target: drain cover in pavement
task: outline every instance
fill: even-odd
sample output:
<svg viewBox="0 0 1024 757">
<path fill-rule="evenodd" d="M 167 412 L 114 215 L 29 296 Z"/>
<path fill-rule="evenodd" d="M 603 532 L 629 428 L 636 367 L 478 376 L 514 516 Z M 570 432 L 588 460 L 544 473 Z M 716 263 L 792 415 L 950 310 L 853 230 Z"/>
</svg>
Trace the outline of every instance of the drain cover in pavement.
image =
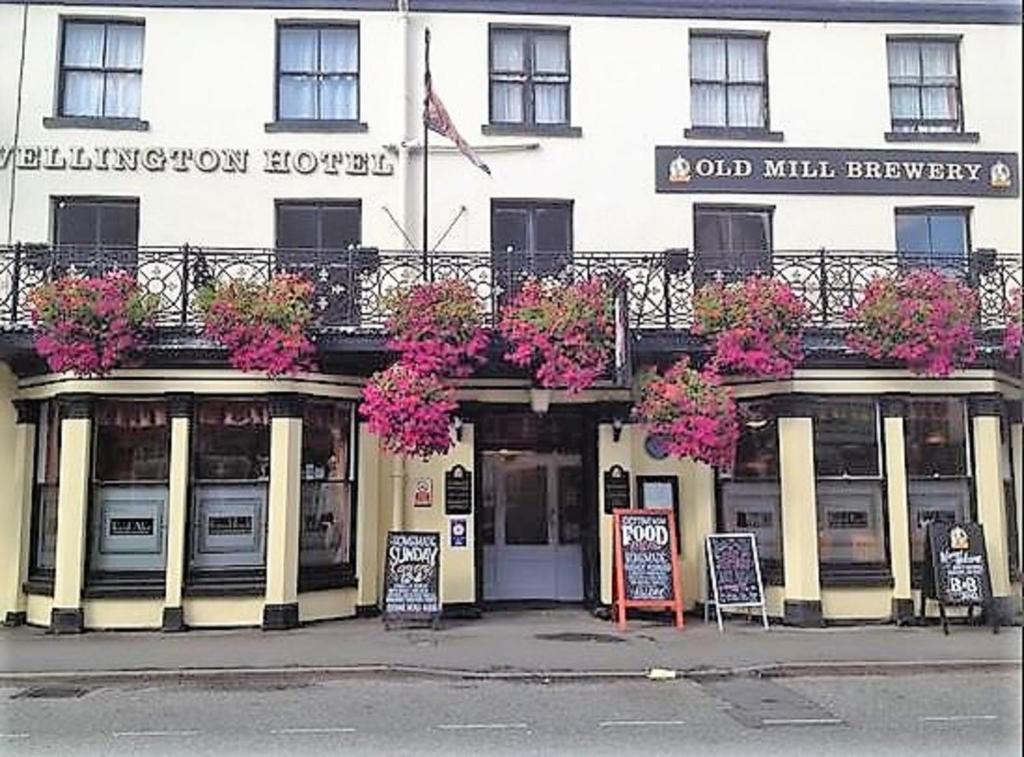
<svg viewBox="0 0 1024 757">
<path fill-rule="evenodd" d="M 618 643 L 624 642 L 625 640 L 614 635 L 598 633 L 572 632 L 563 632 L 559 633 L 538 634 L 534 637 L 539 640 L 574 642 Z"/>
<path fill-rule="evenodd" d="M 791 689 L 767 679 L 740 678 L 706 681 L 701 684 L 705 691 L 729 705 L 726 711 L 733 719 L 748 727 L 759 728 L 771 726 L 796 725 L 837 725 L 843 722 L 821 706 L 806 699 Z"/>
<path fill-rule="evenodd" d="M 22 690 L 9 698 L 14 699 L 22 699 L 26 698 L 37 699 L 56 699 L 79 698 L 88 692 L 88 689 L 73 687 L 45 686 L 39 686 Z"/>
</svg>

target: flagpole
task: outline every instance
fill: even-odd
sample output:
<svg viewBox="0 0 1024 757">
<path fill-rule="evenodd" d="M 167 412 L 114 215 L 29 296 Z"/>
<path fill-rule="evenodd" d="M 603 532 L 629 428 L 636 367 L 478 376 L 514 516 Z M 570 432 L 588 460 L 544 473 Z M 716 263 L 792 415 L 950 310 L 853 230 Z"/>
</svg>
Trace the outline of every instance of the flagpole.
<svg viewBox="0 0 1024 757">
<path fill-rule="evenodd" d="M 428 268 L 428 230 L 429 184 L 428 180 L 429 172 L 429 139 L 428 118 L 429 98 L 431 87 L 430 56 L 430 29 L 425 28 L 425 61 L 423 119 L 423 170 L 422 174 L 423 186 L 422 231 L 422 261 L 424 277 L 429 279 Z"/>
</svg>

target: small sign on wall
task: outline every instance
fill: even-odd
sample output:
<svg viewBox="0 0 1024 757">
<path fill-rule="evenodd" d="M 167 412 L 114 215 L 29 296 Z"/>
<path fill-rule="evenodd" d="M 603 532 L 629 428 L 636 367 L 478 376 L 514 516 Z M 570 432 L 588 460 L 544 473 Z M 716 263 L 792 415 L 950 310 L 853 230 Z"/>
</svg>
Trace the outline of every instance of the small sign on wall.
<svg viewBox="0 0 1024 757">
<path fill-rule="evenodd" d="M 433 501 L 433 487 L 431 478 L 418 478 L 414 480 L 413 497 L 413 506 L 417 508 L 427 508 L 432 507 Z"/>
<path fill-rule="evenodd" d="M 463 518 L 455 518 L 450 521 L 450 546 L 453 548 L 466 548 L 468 541 L 468 527 L 467 520 Z"/>
</svg>

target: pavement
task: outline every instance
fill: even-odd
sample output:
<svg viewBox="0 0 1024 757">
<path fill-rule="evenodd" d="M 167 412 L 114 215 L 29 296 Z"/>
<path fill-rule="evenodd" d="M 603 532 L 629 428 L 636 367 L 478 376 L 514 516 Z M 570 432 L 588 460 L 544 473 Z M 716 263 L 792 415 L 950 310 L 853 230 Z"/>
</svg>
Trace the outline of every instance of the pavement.
<svg viewBox="0 0 1024 757">
<path fill-rule="evenodd" d="M 1005 627 L 997 635 L 984 627 L 955 624 L 947 637 L 939 627 L 856 626 L 806 630 L 775 625 L 768 630 L 743 618 L 728 620 L 724 631 L 691 617 L 682 631 L 652 620 L 631 621 L 626 632 L 577 608 L 492 612 L 477 620 L 446 620 L 440 629 L 385 629 L 380 619 L 366 618 L 319 623 L 284 632 L 265 632 L 257 629 L 193 630 L 179 634 L 152 632 L 91 632 L 78 636 L 52 636 L 43 629 L 27 627 L 0 629 L 0 685 L 67 679 L 100 681 L 118 679 L 252 676 L 338 678 L 369 675 L 426 676 L 472 679 L 621 679 L 651 677 L 706 679 L 734 675 L 790 676 L 983 671 L 1020 672 L 1022 652 L 1021 627 Z"/>
</svg>

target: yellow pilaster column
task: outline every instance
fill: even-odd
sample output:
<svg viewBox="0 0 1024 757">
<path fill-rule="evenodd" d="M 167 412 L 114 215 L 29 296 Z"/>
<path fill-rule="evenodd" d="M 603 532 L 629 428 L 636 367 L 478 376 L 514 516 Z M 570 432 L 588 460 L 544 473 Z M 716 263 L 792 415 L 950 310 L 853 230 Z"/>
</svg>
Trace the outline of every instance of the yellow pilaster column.
<svg viewBox="0 0 1024 757">
<path fill-rule="evenodd" d="M 377 605 L 379 593 L 381 544 L 380 535 L 381 506 L 379 478 L 380 455 L 377 438 L 369 432 L 363 424 L 359 424 L 358 439 L 358 460 L 356 518 L 356 557 L 358 584 L 358 606 L 364 608 L 372 608 Z"/>
<path fill-rule="evenodd" d="M 1003 403 L 1000 395 L 975 395 L 970 398 L 975 480 L 975 498 L 977 505 L 977 520 L 984 526 L 987 556 L 997 614 L 1005 612 L 1010 604 L 1010 590 L 1006 525 L 1006 512 L 1004 504 L 1000 426 Z"/>
<path fill-rule="evenodd" d="M 635 427 L 627 425 L 621 428 L 618 440 L 612 423 L 600 423 L 598 427 L 598 495 L 597 499 L 598 513 L 598 520 L 600 587 L 600 600 L 601 604 L 610 606 L 613 600 L 612 587 L 614 537 L 613 532 L 613 517 L 606 512 L 604 484 L 605 474 L 617 465 L 629 475 L 630 506 L 635 507 L 634 495 L 635 483 L 632 470 L 632 436 Z"/>
<path fill-rule="evenodd" d="M 59 471 L 57 535 L 53 602 L 50 627 L 53 633 L 80 633 L 83 629 L 83 615 L 81 607 L 81 595 L 84 578 L 91 457 L 92 399 L 89 395 L 69 395 L 61 399 L 61 441 Z"/>
<path fill-rule="evenodd" d="M 167 398 L 171 426 L 170 445 L 165 577 L 165 604 L 163 612 L 162 630 L 169 632 L 186 630 L 185 620 L 183 615 L 182 588 L 184 583 L 186 532 L 188 516 L 188 496 L 190 449 L 190 432 L 192 401 L 191 395 L 172 395 Z"/>
<path fill-rule="evenodd" d="M 13 400 L 14 412 L 8 428 L 0 408 L 0 435 L 10 431 L 11 461 L 9 486 L 0 490 L 0 514 L 7 525 L 0 533 L 0 606 L 3 612 L 3 624 L 7 626 L 23 625 L 26 621 L 25 596 L 21 588 L 28 575 L 34 466 L 34 452 L 39 411 L 38 402 L 26 400 Z M 0 440 L 0 449 L 6 447 Z"/>
<path fill-rule="evenodd" d="M 1024 428 L 1021 421 L 1021 404 L 1019 401 L 1012 404 L 1011 417 L 1011 457 L 1013 468 L 1014 491 L 1015 497 L 1015 512 L 1018 542 L 1017 546 L 1020 568 L 1024 572 L 1024 522 L 1022 522 L 1022 511 L 1024 511 Z"/>
<path fill-rule="evenodd" d="M 405 455 L 393 455 L 392 470 L 391 530 L 400 531 L 405 528 L 405 488 L 406 466 Z"/>
<path fill-rule="evenodd" d="M 270 479 L 268 501 L 267 564 L 266 594 L 263 618 L 263 630 L 284 630 L 298 626 L 298 570 L 301 484 L 302 422 L 300 397 L 291 395 L 279 395 L 271 397 Z"/>
<path fill-rule="evenodd" d="M 892 607 L 893 618 L 898 624 L 913 619 L 914 608 L 911 590 L 911 562 L 907 472 L 906 465 L 904 419 L 906 415 L 906 399 L 888 396 L 881 401 L 884 420 L 884 442 L 886 458 L 886 481 L 890 558 L 894 583 Z"/>
<path fill-rule="evenodd" d="M 799 410 L 795 402 L 781 404 L 778 421 L 785 598 L 784 615 L 786 622 L 796 625 L 822 625 L 821 598 L 819 572 L 819 540 L 817 524 L 816 487 L 814 456 L 813 418 L 794 416 Z"/>
<path fill-rule="evenodd" d="M 683 495 L 681 499 L 682 539 L 683 558 L 681 565 L 685 580 L 683 594 L 688 606 L 695 602 L 706 603 L 708 586 L 705 543 L 707 535 L 715 532 L 716 515 L 715 482 L 714 468 L 704 463 L 687 460 L 683 482 Z"/>
</svg>

